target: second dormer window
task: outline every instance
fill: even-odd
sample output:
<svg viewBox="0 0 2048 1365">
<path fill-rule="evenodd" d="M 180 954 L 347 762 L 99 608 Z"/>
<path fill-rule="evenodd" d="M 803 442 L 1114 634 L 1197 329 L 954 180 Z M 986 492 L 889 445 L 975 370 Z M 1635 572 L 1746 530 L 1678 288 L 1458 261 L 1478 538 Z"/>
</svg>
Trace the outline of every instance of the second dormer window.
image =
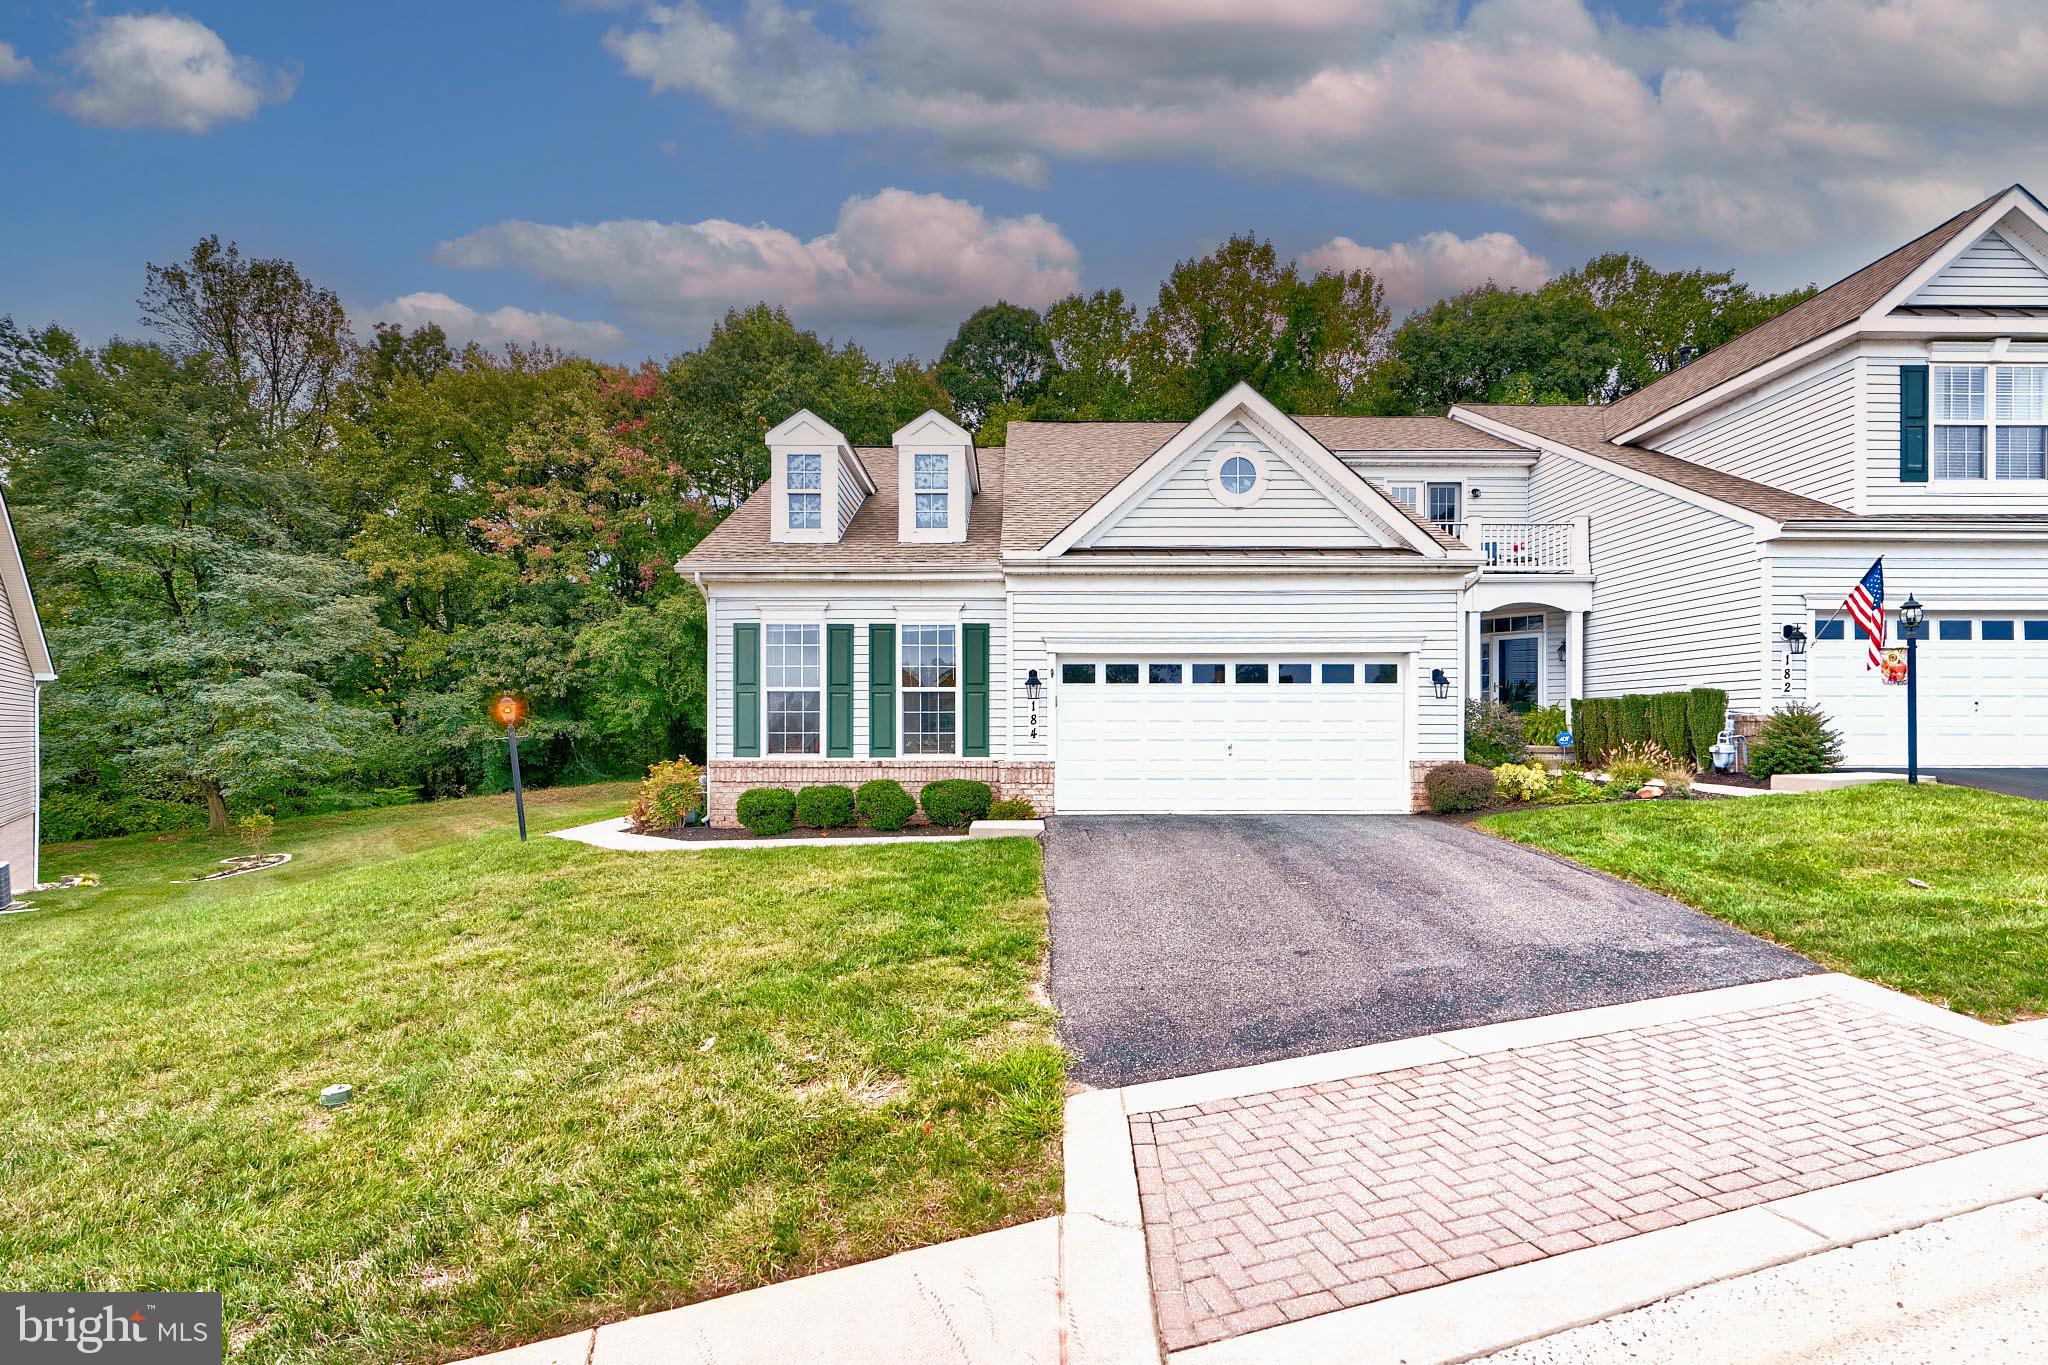
<svg viewBox="0 0 2048 1365">
<path fill-rule="evenodd" d="M 822 525 L 822 456 L 817 453 L 792 453 L 787 458 L 787 487 L 789 527 L 794 530 L 819 529 Z"/>
<path fill-rule="evenodd" d="M 915 505 L 915 527 L 920 530 L 945 530 L 948 525 L 949 481 L 950 457 L 943 453 L 920 453 L 914 455 L 913 473 Z"/>
</svg>

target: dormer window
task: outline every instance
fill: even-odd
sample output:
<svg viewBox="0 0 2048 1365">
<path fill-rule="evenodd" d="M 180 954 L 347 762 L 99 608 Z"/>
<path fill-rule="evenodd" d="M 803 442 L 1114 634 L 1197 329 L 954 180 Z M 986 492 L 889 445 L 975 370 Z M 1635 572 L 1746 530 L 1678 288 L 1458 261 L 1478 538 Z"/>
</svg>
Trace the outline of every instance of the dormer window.
<svg viewBox="0 0 2048 1365">
<path fill-rule="evenodd" d="M 943 453 L 917 453 L 914 458 L 915 527 L 920 530 L 943 530 L 948 527 L 950 455 Z"/>
<path fill-rule="evenodd" d="M 2048 366 L 1934 365 L 1930 372 L 1931 428 L 1930 473 L 1935 480 L 2043 479 L 2048 473 Z"/>
<path fill-rule="evenodd" d="M 787 458 L 788 514 L 790 528 L 794 530 L 814 530 L 822 527 L 822 455 L 815 453 L 791 453 Z"/>
</svg>

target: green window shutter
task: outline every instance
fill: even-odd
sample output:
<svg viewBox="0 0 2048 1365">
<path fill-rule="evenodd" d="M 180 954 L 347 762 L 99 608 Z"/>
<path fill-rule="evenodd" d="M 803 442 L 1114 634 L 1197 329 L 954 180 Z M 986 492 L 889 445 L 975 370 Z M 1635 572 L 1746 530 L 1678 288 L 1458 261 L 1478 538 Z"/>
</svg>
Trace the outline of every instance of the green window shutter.
<svg viewBox="0 0 2048 1365">
<path fill-rule="evenodd" d="M 869 700 L 869 751 L 873 757 L 893 757 L 895 753 L 895 628 L 893 624 L 871 624 L 869 628 L 870 641 Z"/>
<path fill-rule="evenodd" d="M 1924 483 L 1928 481 L 1928 367 L 1924 365 L 1902 365 L 1899 372 L 1899 432 L 1900 452 L 1899 479 L 1907 483 Z"/>
<path fill-rule="evenodd" d="M 826 754 L 832 757 L 853 757 L 853 701 L 854 627 L 850 624 L 832 624 L 827 626 L 826 673 Z"/>
<path fill-rule="evenodd" d="M 990 708 L 989 625 L 983 624 L 963 624 L 963 698 L 962 755 L 968 757 L 985 757 L 989 754 Z"/>
<path fill-rule="evenodd" d="M 733 666 L 733 751 L 734 757 L 757 757 L 760 753 L 760 627 L 758 623 L 736 623 L 733 628 L 734 653 Z"/>
</svg>

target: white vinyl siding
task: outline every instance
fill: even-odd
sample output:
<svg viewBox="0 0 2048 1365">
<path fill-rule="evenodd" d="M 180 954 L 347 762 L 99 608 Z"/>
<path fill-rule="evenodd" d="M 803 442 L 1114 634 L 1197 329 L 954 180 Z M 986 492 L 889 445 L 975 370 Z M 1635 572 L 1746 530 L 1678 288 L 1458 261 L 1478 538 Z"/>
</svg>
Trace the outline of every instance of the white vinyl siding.
<svg viewBox="0 0 2048 1365">
<path fill-rule="evenodd" d="M 1938 349 L 1931 361 L 1924 350 L 1916 354 L 1872 356 L 1863 358 L 1867 441 L 1864 453 L 1865 490 L 1862 511 L 1872 514 L 2048 514 L 2048 481 L 2026 478 L 1932 478 L 1926 483 L 1902 483 L 1899 479 L 1899 369 L 1902 364 L 1930 364 L 1930 410 L 1933 405 L 1933 367 L 1951 363 Z M 2016 341 L 2010 349 L 2011 361 L 2031 366 L 2048 362 L 2048 351 Z M 1938 453 L 1935 433 L 1942 429 L 1938 423 L 1930 423 L 1929 458 L 1931 473 Z M 1987 414 L 1997 413 L 1995 376 L 1987 380 Z M 1997 443 L 1987 436 L 1987 473 L 1996 471 Z"/>
<path fill-rule="evenodd" d="M 836 539 L 843 539 L 846 529 L 862 504 L 864 497 L 857 474 L 847 461 L 841 460 L 838 464 L 838 482 L 836 504 Z"/>
<path fill-rule="evenodd" d="M 1085 541 L 1090 547 L 1341 548 L 1371 547 L 1384 543 L 1359 525 L 1325 490 L 1260 440 L 1243 423 L 1232 423 L 1213 439 L 1188 454 L 1120 516 Z M 1248 506 L 1228 506 L 1217 499 L 1210 485 L 1210 468 L 1220 451 L 1242 445 L 1259 455 L 1265 485 Z"/>
<path fill-rule="evenodd" d="M 12 613 L 4 599 L 5 587 L 0 585 L 0 860 L 11 864 L 16 891 L 20 891 L 33 882 L 36 868 L 37 754 L 37 687 Z"/>
<path fill-rule="evenodd" d="M 1653 440 L 1655 449 L 1721 471 L 1846 508 L 1854 504 L 1856 476 L 1856 360 L 1839 358 L 1816 366 L 1810 373 L 1715 409 Z"/>
<path fill-rule="evenodd" d="M 1531 484 L 1532 510 L 1537 520 L 1563 520 L 1590 509 L 1592 562 L 1597 572 L 1585 624 L 1585 692 L 1594 697 L 1705 686 L 1725 688 L 1734 710 L 1755 710 L 1761 698 L 1760 573 L 1755 530 L 1745 523 L 1563 455 L 1547 453 L 1540 458 Z"/>
<path fill-rule="evenodd" d="M 1350 453 L 1339 456 L 1350 468 L 1391 493 L 1396 489 L 1414 489 L 1414 510 L 1426 511 L 1429 484 L 1454 483 L 1461 485 L 1464 517 L 1495 521 L 1528 521 L 1529 465 L 1525 462 L 1498 465 L 1445 463 L 1437 466 L 1414 463 L 1388 464 L 1385 455 Z"/>
<path fill-rule="evenodd" d="M 900 667 L 903 624 L 938 621 L 988 624 L 990 667 L 990 758 L 1008 758 L 1005 718 L 1012 681 L 1008 647 L 1007 611 L 999 582 L 933 585 L 853 582 L 833 585 L 731 586 L 709 585 L 716 612 L 711 651 L 712 686 L 710 752 L 713 758 L 732 758 L 732 627 L 736 623 L 764 620 L 771 623 L 804 621 L 852 625 L 854 642 L 853 701 L 853 757 L 869 759 L 869 623 L 896 625 Z"/>
<path fill-rule="evenodd" d="M 1412 689 L 1419 761 L 1462 757 L 1459 604 L 1455 575 L 1441 587 L 1395 587 L 1358 579 L 1293 579 L 1247 573 L 1227 582 L 1189 578 L 1172 585 L 1105 578 L 1016 582 L 1013 596 L 1014 674 L 1037 668 L 1042 678 L 1054 677 L 1051 643 L 1096 640 L 1140 649 L 1146 641 L 1203 642 L 1218 658 L 1232 658 L 1232 642 L 1260 644 L 1312 639 L 1326 642 L 1300 651 L 1301 657 L 1376 653 L 1375 646 L 1396 643 L 1419 645 L 1421 651 L 1407 685 Z M 1010 696 L 1013 759 L 1050 758 L 1053 735 L 1042 704 L 1038 740 L 1028 740 L 1027 700 L 1019 689 Z M 1432 668 L 1442 668 L 1454 682 L 1450 697 L 1438 701 L 1429 682 Z M 1182 644 L 1158 656 L 1178 660 L 1193 658 Z M 1100 652 L 1075 648 L 1074 656 Z"/>
<path fill-rule="evenodd" d="M 1909 306 L 2011 307 L 2022 306 L 2048 306 L 2048 276 L 2006 239 L 1993 230 L 1974 243 L 1906 300 Z"/>
</svg>

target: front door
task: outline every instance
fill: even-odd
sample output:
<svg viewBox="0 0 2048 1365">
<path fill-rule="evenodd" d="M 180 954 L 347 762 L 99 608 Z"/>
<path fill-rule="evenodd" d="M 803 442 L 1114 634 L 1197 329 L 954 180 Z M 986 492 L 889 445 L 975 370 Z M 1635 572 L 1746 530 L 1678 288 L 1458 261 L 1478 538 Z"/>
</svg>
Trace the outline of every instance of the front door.
<svg viewBox="0 0 2048 1365">
<path fill-rule="evenodd" d="M 1540 640 L 1533 636 L 1516 636 L 1498 639 L 1498 664 L 1496 672 L 1500 701 L 1518 711 L 1525 712 L 1539 704 Z"/>
</svg>

